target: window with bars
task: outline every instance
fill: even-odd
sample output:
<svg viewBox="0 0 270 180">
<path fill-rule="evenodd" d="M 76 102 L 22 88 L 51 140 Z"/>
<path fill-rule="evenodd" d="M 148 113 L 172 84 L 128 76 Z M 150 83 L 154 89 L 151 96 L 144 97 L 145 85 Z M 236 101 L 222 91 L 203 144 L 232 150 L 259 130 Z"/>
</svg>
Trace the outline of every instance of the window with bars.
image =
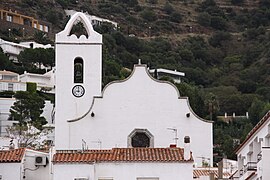
<svg viewBox="0 0 270 180">
<path fill-rule="evenodd" d="M 8 91 L 13 91 L 13 89 L 14 85 L 12 83 L 8 83 Z"/>
<path fill-rule="evenodd" d="M 74 83 L 83 83 L 83 72 L 84 68 L 83 65 L 84 67 L 83 63 L 83 59 L 81 58 L 75 58 L 74 63 Z"/>
</svg>

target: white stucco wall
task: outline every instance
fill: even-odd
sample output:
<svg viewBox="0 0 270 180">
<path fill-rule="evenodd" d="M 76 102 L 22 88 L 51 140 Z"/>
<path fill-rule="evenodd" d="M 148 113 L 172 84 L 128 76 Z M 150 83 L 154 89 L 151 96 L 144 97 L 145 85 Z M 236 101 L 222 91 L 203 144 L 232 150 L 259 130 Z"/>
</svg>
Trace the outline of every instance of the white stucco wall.
<svg viewBox="0 0 270 180">
<path fill-rule="evenodd" d="M 64 31 L 61 32 L 56 35 L 56 106 L 56 127 L 60 127 L 55 130 L 57 144 L 65 149 L 69 148 L 68 140 L 64 140 L 68 137 L 68 123 L 63 123 L 64 119 L 77 117 L 84 112 L 86 112 L 91 104 L 93 96 L 101 96 L 101 79 L 102 63 L 101 59 L 102 55 L 102 36 L 93 30 L 91 24 L 85 15 L 81 13 L 76 13 L 68 23 Z M 74 83 L 74 60 L 78 57 L 83 59 L 84 73 L 84 83 Z M 88 38 L 84 35 L 78 38 L 74 35 L 68 36 L 73 26 L 77 19 L 81 19 L 83 24 L 85 25 L 89 36 Z M 72 95 L 72 88 L 76 85 L 82 85 L 85 89 L 85 93 L 83 97 L 77 98 Z"/>
<path fill-rule="evenodd" d="M 263 178 L 263 180 L 267 180 L 270 179 L 270 168 L 269 164 L 270 160 L 270 148 L 268 147 L 266 148 L 262 148 L 262 157 L 263 157 L 261 161 L 262 161 L 262 168 L 258 169 L 260 173 L 259 176 L 259 177 L 262 176 Z"/>
<path fill-rule="evenodd" d="M 164 82 L 158 82 L 152 78 L 147 72 L 146 66 L 142 65 L 137 65 L 131 77 L 127 80 L 122 82 L 114 83 L 106 87 L 101 96 L 101 73 L 102 55 L 101 48 L 102 36 L 94 31 L 87 17 L 82 13 L 78 13 L 73 16 L 66 26 L 64 30 L 56 35 L 56 121 L 55 131 L 56 139 L 56 150 L 78 149 L 82 149 L 82 141 L 85 141 L 87 146 L 91 149 L 110 149 L 114 147 L 127 147 L 128 135 L 135 129 L 147 129 L 154 137 L 154 147 L 168 147 L 174 143 L 175 134 L 167 128 L 173 128 L 177 129 L 178 144 L 179 148 L 184 146 L 183 140 L 185 136 L 190 136 L 191 140 L 191 150 L 196 163 L 200 166 L 203 158 L 208 159 L 209 157 L 211 166 L 213 154 L 212 151 L 213 146 L 212 133 L 212 123 L 199 119 L 190 108 L 188 103 L 187 98 L 181 98 L 177 89 L 171 84 Z M 84 61 L 84 83 L 74 83 L 74 58 L 81 57 Z M 71 29 L 74 23 L 79 18 L 85 26 L 89 36 L 87 39 L 84 35 L 78 38 L 74 35 L 69 35 Z M 79 98 L 72 95 L 72 88 L 79 84 L 85 88 L 85 95 Z M 67 122 L 70 120 L 75 120 L 79 118 L 79 121 L 71 122 Z M 185 116 L 190 112 L 190 117 Z M 91 116 L 93 111 L 94 117 Z"/>
<path fill-rule="evenodd" d="M 48 164 L 45 166 L 35 166 L 35 157 L 38 156 L 46 156 L 48 159 L 49 155 L 46 153 L 45 153 L 34 151 L 27 149 L 25 154 L 24 166 L 23 171 L 22 171 L 24 175 L 26 180 L 49 180 L 50 173 L 49 164 Z"/>
<path fill-rule="evenodd" d="M 270 120 L 268 119 L 267 119 L 260 128 L 257 129 L 257 130 L 245 143 L 237 152 L 238 160 L 238 171 L 244 168 L 244 164 L 245 165 L 249 162 L 254 162 L 257 167 L 256 176 L 253 178 L 261 177 L 261 174 L 264 180 L 264 176 L 265 168 L 268 169 L 268 166 L 264 166 L 264 163 L 269 161 L 267 148 L 269 148 L 270 126 Z M 248 171 L 243 173 L 243 176 L 240 176 L 240 180 L 247 178 L 252 172 L 253 171 Z M 258 162 L 258 154 L 262 152 L 267 154 L 266 155 L 262 155 L 262 160 Z M 263 151 L 262 147 L 266 147 L 266 151 Z M 270 172 L 269 175 L 270 177 Z"/>
<path fill-rule="evenodd" d="M 53 175 L 53 180 L 74 180 L 74 178 L 79 177 L 86 177 L 90 179 L 88 180 L 95 180 L 94 177 L 94 166 L 90 164 L 55 164 L 57 165 L 53 165 L 54 172 Z"/>
<path fill-rule="evenodd" d="M 0 136 L 5 136 L 7 135 L 6 130 L 7 127 L 12 125 L 15 122 L 13 121 L 9 121 L 8 118 L 10 114 L 9 110 L 11 106 L 12 106 L 15 101 L 15 99 L 13 98 L 0 98 Z"/>
<path fill-rule="evenodd" d="M 9 86 L 9 84 L 13 84 L 12 86 L 12 90 L 10 90 L 15 92 L 18 91 L 26 91 L 26 83 L 20 82 L 15 82 L 9 81 L 3 82 L 4 81 L 0 82 L 0 92 L 3 91 L 10 91 Z"/>
<path fill-rule="evenodd" d="M 127 140 L 129 134 L 136 128 L 144 129 L 148 129 L 154 137 L 154 147 L 169 147 L 169 145 L 174 143 L 174 139 L 175 134 L 167 128 L 176 128 L 178 131 L 178 147 L 184 147 L 183 140 L 185 136 L 190 136 L 191 140 L 191 150 L 196 163 L 200 165 L 202 160 L 200 157 L 210 158 L 212 163 L 212 123 L 206 122 L 197 118 L 190 109 L 186 98 L 178 98 L 178 92 L 175 87 L 170 84 L 162 82 L 158 82 L 149 77 L 144 66 L 136 66 L 135 72 L 127 81 L 120 83 L 114 83 L 105 88 L 102 98 L 96 98 L 93 107 L 90 113 L 80 120 L 72 123 L 67 123 L 67 119 L 72 119 L 68 113 L 62 114 L 61 124 L 67 124 L 68 128 L 58 127 L 62 132 L 69 133 L 67 141 L 56 142 L 56 148 L 63 149 L 70 147 L 70 149 L 81 149 L 82 139 L 85 140 L 89 148 L 94 149 L 100 148 L 99 144 L 94 142 L 101 141 L 102 148 L 107 149 L 115 147 L 128 147 Z M 79 101 L 84 106 L 90 108 L 91 104 L 86 101 Z M 96 115 L 91 118 L 92 111 Z M 186 113 L 190 113 L 190 117 L 186 117 Z M 83 112 L 80 115 L 78 112 L 78 117 L 82 116 Z"/>
<path fill-rule="evenodd" d="M 192 168 L 192 163 L 156 163 L 158 162 L 152 163 L 124 163 L 118 162 L 120 163 L 106 163 L 88 164 L 90 165 L 82 164 L 58 164 L 54 165 L 54 179 L 74 180 L 75 177 L 86 177 L 90 180 L 106 179 L 111 178 L 114 180 L 137 180 L 137 178 L 159 178 L 159 180 L 169 180 L 176 179 L 191 180 L 193 179 Z"/>
<path fill-rule="evenodd" d="M 22 167 L 21 168 L 21 163 L 0 163 L 0 175 L 2 175 L 2 180 L 22 180 L 22 175 L 20 170 Z"/>
</svg>

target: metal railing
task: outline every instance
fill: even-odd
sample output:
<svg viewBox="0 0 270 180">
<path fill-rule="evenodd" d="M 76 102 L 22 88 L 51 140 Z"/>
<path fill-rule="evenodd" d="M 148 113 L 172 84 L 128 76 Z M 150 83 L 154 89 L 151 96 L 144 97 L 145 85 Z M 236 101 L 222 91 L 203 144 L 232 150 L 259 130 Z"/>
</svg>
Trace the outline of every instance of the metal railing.
<svg viewBox="0 0 270 180">
<path fill-rule="evenodd" d="M 248 162 L 247 164 L 243 166 L 243 168 L 239 170 L 239 177 L 243 176 L 247 171 L 257 171 L 257 162 Z"/>
<path fill-rule="evenodd" d="M 257 156 L 257 162 L 259 162 L 262 158 L 262 152 L 260 152 Z"/>
<path fill-rule="evenodd" d="M 246 165 L 246 170 L 249 171 L 254 171 L 255 170 L 256 172 L 257 168 L 257 162 L 248 162 Z"/>
</svg>

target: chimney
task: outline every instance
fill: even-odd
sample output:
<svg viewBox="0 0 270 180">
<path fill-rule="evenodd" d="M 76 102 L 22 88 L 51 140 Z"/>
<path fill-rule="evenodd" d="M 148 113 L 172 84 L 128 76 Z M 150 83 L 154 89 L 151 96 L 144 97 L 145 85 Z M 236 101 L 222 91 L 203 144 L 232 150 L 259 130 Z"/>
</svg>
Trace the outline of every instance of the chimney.
<svg viewBox="0 0 270 180">
<path fill-rule="evenodd" d="M 218 179 L 223 179 L 223 160 L 221 160 L 218 164 Z"/>
<path fill-rule="evenodd" d="M 184 160 L 190 160 L 191 156 L 190 153 L 191 155 L 190 150 L 190 137 L 189 136 L 185 136 L 184 139 Z"/>
<path fill-rule="evenodd" d="M 210 172 L 209 176 L 210 178 L 210 180 L 215 180 L 215 176 L 214 172 Z"/>
<path fill-rule="evenodd" d="M 177 147 L 176 144 L 170 144 L 170 148 L 176 148 Z"/>
</svg>

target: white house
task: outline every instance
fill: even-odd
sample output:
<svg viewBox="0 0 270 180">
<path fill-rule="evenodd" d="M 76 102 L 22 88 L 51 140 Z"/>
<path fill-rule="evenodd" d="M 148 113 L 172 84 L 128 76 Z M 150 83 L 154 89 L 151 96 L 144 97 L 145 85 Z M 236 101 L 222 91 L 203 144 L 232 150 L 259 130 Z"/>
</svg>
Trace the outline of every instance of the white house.
<svg viewBox="0 0 270 180">
<path fill-rule="evenodd" d="M 50 44 L 44 45 L 34 42 L 25 42 L 17 43 L 6 41 L 0 38 L 0 46 L 3 50 L 4 53 L 8 55 L 10 60 L 14 60 L 16 62 L 18 60 L 18 56 L 20 53 L 22 51 L 28 48 L 52 48 L 52 46 Z"/>
<path fill-rule="evenodd" d="M 209 164 L 212 165 L 213 148 L 212 135 L 212 123 L 198 117 L 189 106 L 188 98 L 180 96 L 178 89 L 171 83 L 154 79 L 149 73 L 146 66 L 141 64 L 135 65 L 132 73 L 127 79 L 110 83 L 102 91 L 101 87 L 102 55 L 102 36 L 94 31 L 90 21 L 83 13 L 77 13 L 71 17 L 64 30 L 56 35 L 56 90 L 55 145 L 56 153 L 54 157 L 54 179 L 88 179 L 94 180 L 111 179 L 120 180 L 125 179 L 150 180 L 183 179 L 187 180 L 192 179 L 192 164 L 193 158 L 196 165 L 201 166 L 201 157 L 209 158 Z M 79 19 L 84 25 L 89 36 L 82 35 L 78 38 L 74 35 L 69 35 L 73 26 Z M 103 153 L 107 154 L 106 158 L 94 157 L 89 160 L 89 156 L 96 154 L 103 157 Z M 173 153 L 185 158 L 170 159 Z M 161 161 L 158 156 L 166 156 Z M 76 158 L 78 154 L 81 158 Z M 192 156 L 189 155 L 192 150 Z"/>
<path fill-rule="evenodd" d="M 261 179 L 266 180 L 270 179 L 270 168 L 269 164 L 270 160 L 270 110 L 258 123 L 249 133 L 246 138 L 241 145 L 237 148 L 236 152 L 238 161 L 238 171 L 230 179 L 245 180 L 245 179 L 254 180 Z"/>
<path fill-rule="evenodd" d="M 26 89 L 26 83 L 23 83 L 19 81 L 19 74 L 9 71 L 7 71 L 3 70 L 5 71 L 0 71 L 0 92 L 5 91 L 25 91 Z"/>
<path fill-rule="evenodd" d="M 51 171 L 49 163 L 48 164 L 49 157 L 48 153 L 41 152 L 23 148 L 19 149 L 9 150 L 0 150 L 0 179 L 7 180 L 49 180 Z"/>
<path fill-rule="evenodd" d="M 45 91 L 49 93 L 55 93 L 55 73 L 56 69 L 54 67 L 53 69 L 49 71 L 44 74 L 40 74 L 30 73 L 25 71 L 23 75 L 22 73 L 20 76 L 20 81 L 23 82 L 33 82 L 37 84 L 37 90 L 41 90 Z"/>
<path fill-rule="evenodd" d="M 83 13 L 86 15 L 86 16 L 90 21 L 92 25 L 100 25 L 105 22 L 108 23 L 112 24 L 116 29 L 118 25 L 116 22 L 103 18 L 92 15 L 89 15 L 88 12 Z M 72 16 L 76 13 L 78 12 L 74 10 L 65 10 L 66 15 L 68 16 Z"/>
<path fill-rule="evenodd" d="M 58 179 L 73 180 L 77 179 L 90 180 L 136 180 L 166 180 L 177 179 L 192 180 L 192 166 L 193 162 L 192 159 L 185 160 L 183 149 L 179 148 L 114 148 L 110 150 L 104 150 L 68 151 L 58 151 L 54 157 L 53 161 L 54 165 L 54 179 Z"/>
<path fill-rule="evenodd" d="M 175 82 L 173 83 L 181 83 L 181 78 L 185 76 L 185 73 L 181 72 L 179 72 L 176 70 L 173 71 L 171 70 L 160 68 L 156 69 L 149 69 L 150 74 L 154 77 L 158 79 L 160 79 L 160 78 L 168 76 L 168 77 L 173 78 L 171 79 Z"/>
</svg>

